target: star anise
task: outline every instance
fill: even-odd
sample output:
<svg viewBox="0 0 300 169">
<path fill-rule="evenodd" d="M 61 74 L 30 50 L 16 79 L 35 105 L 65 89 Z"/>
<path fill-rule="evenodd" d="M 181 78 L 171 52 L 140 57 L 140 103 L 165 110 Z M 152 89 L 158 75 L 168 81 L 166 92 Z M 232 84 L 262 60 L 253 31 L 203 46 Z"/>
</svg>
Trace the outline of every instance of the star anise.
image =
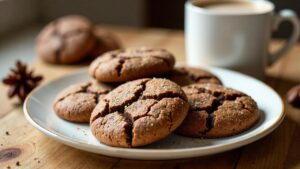
<svg viewBox="0 0 300 169">
<path fill-rule="evenodd" d="M 4 84 L 10 86 L 10 88 L 8 92 L 8 97 L 11 98 L 15 96 L 17 96 L 21 102 L 23 102 L 28 94 L 36 87 L 43 78 L 41 77 L 43 76 L 34 76 L 33 74 L 33 70 L 27 70 L 27 65 L 18 60 L 15 65 L 17 67 L 9 69 L 12 71 L 1 81 L 4 83 Z"/>
</svg>

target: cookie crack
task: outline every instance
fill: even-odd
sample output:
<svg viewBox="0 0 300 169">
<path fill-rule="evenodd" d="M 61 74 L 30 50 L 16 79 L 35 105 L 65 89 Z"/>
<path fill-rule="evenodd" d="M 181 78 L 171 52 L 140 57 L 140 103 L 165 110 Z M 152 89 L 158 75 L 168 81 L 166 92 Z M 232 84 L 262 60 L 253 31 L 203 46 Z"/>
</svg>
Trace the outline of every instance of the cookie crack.
<svg viewBox="0 0 300 169">
<path fill-rule="evenodd" d="M 121 55 L 124 53 L 120 52 L 122 53 L 115 54 L 111 54 L 112 59 L 118 59 L 119 64 L 118 64 L 116 68 L 117 74 L 119 76 L 121 76 L 122 71 L 124 63 L 126 62 L 126 60 L 134 59 L 138 59 L 140 60 L 144 59 L 148 55 L 145 55 L 145 57 L 137 56 L 127 56 Z M 167 67 L 171 67 L 171 65 L 170 61 L 166 58 L 165 58 L 158 56 L 153 56 L 149 55 L 149 56 L 153 57 L 157 59 L 159 59 L 166 63 L 169 66 Z M 92 75 L 93 75 L 94 79 L 95 77 L 97 69 L 102 65 L 100 64 L 106 63 L 103 61 L 101 62 L 99 62 L 95 68 Z"/>
<path fill-rule="evenodd" d="M 187 86 L 188 89 L 196 89 L 197 91 L 198 92 L 192 94 L 198 94 L 205 93 L 213 95 L 213 94 L 214 93 L 209 90 L 202 88 L 198 88 L 191 86 Z"/>
<path fill-rule="evenodd" d="M 52 36 L 53 36 L 59 39 L 60 42 L 61 40 L 61 45 L 56 49 L 54 53 L 55 57 L 55 61 L 56 63 L 60 63 L 60 59 L 61 53 L 64 47 L 64 39 L 63 39 L 61 34 L 58 32 L 56 28 L 55 28 L 53 32 L 52 31 Z"/>
<path fill-rule="evenodd" d="M 171 64 L 170 61 L 166 58 L 159 56 L 152 55 L 151 53 L 146 53 L 140 52 L 142 53 L 130 53 L 131 56 L 127 56 L 123 53 L 116 54 L 118 55 L 115 57 L 122 59 L 128 60 L 129 59 L 139 59 L 141 60 L 147 57 L 151 57 L 161 60 L 167 64 L 169 68 L 170 66 L 171 68 Z M 143 56 L 140 56 L 141 55 Z"/>
<path fill-rule="evenodd" d="M 219 107 L 223 104 L 224 100 L 224 97 L 221 93 L 218 97 L 217 95 L 217 101 L 213 103 L 212 107 L 208 108 L 205 109 L 205 110 L 208 114 L 208 115 L 206 119 L 206 129 L 202 132 L 201 133 L 201 134 L 205 134 L 204 135 L 211 130 L 214 126 L 213 127 L 214 123 L 214 112 L 218 110 Z"/>
<path fill-rule="evenodd" d="M 54 31 L 52 33 L 53 36 L 58 38 L 61 42 L 61 45 L 56 49 L 54 54 L 55 56 L 55 61 L 56 63 L 60 63 L 61 57 L 61 53 L 62 51 L 65 47 L 65 40 L 63 36 L 58 30 L 57 26 L 59 22 L 60 21 L 57 21 L 53 22 Z"/>
<path fill-rule="evenodd" d="M 90 119 L 91 123 L 92 123 L 97 119 L 101 117 L 105 117 L 106 115 L 110 113 L 109 110 L 109 104 L 106 100 L 102 100 L 106 103 L 103 111 L 103 113 L 99 112 L 97 112 L 97 114 L 93 117 L 91 117 L 91 121 Z"/>
<path fill-rule="evenodd" d="M 243 96 L 242 95 L 236 94 L 232 95 L 234 96 L 229 96 L 225 97 L 224 94 L 220 93 L 215 93 L 209 90 L 205 90 L 206 94 L 208 92 L 210 94 L 216 97 L 217 100 L 214 104 L 213 102 L 213 106 L 210 108 L 202 109 L 204 110 L 208 113 L 208 117 L 206 119 L 206 127 L 207 129 L 200 133 L 204 135 L 210 131 L 214 126 L 214 114 L 219 108 L 219 107 L 223 105 L 224 101 L 234 101 L 238 98 Z"/>
<path fill-rule="evenodd" d="M 196 88 L 192 86 L 187 86 L 187 88 L 192 89 L 196 89 L 197 91 L 197 92 L 193 94 L 197 94 L 206 93 L 212 95 L 217 98 L 220 97 L 225 97 L 221 100 L 225 101 L 226 100 L 235 100 L 236 98 L 244 96 L 244 94 L 240 93 L 241 94 L 235 93 L 234 94 L 225 96 L 225 95 L 221 93 L 223 92 L 217 91 L 215 92 L 211 90 L 203 88 Z"/>
<path fill-rule="evenodd" d="M 63 97 L 61 97 L 61 98 L 57 100 L 57 103 L 72 95 L 80 93 L 82 93 L 86 92 L 87 88 L 90 84 L 85 84 L 87 85 L 82 86 L 81 89 L 75 92 L 71 93 L 68 94 Z"/>
<path fill-rule="evenodd" d="M 89 85 L 86 89 L 86 91 L 82 92 L 79 93 L 84 93 L 93 94 L 94 96 L 95 102 L 96 104 L 99 103 L 99 98 L 101 95 L 109 93 L 109 90 L 106 90 L 102 92 L 95 92 L 88 90 Z"/>
<path fill-rule="evenodd" d="M 102 64 L 106 62 L 107 61 L 99 61 L 94 70 L 93 69 L 93 74 L 92 75 L 95 79 L 96 77 L 96 72 L 99 68 L 101 65 Z M 117 54 L 110 54 L 110 55 L 112 58 L 113 59 L 117 57 Z"/>
<path fill-rule="evenodd" d="M 95 103 L 97 104 L 99 101 L 99 96 L 103 94 L 106 94 L 110 91 L 108 90 L 101 92 L 94 92 L 87 89 L 93 84 L 91 83 L 89 83 L 83 86 L 81 86 L 81 89 L 75 92 L 67 94 L 67 95 L 57 100 L 56 105 L 59 102 L 63 101 L 64 99 L 68 97 L 76 94 L 81 93 L 93 94 L 95 98 Z"/>
<path fill-rule="evenodd" d="M 87 32 L 89 31 L 82 29 L 78 29 L 76 30 L 70 31 L 66 33 L 63 34 L 59 33 L 62 45 L 60 47 L 56 52 L 57 52 L 57 57 L 56 59 L 57 63 L 60 63 L 61 55 L 62 50 L 68 46 L 67 43 L 66 39 L 67 39 L 72 36 L 76 35 L 81 34 L 86 31 Z"/>
<path fill-rule="evenodd" d="M 117 67 L 116 68 L 118 77 L 120 77 L 122 72 L 123 66 L 125 62 L 125 59 L 119 59 L 119 63 Z"/>
<path fill-rule="evenodd" d="M 179 70 L 183 71 L 179 74 L 181 74 L 187 76 L 189 79 L 195 82 L 196 82 L 203 79 L 212 79 L 216 78 L 216 77 L 212 75 L 210 75 L 206 74 L 208 75 L 204 75 L 200 77 L 195 77 L 197 76 L 190 74 L 192 73 L 188 73 L 190 72 L 183 68 Z"/>
<path fill-rule="evenodd" d="M 142 50 L 137 50 L 136 53 L 139 54 L 146 56 L 153 57 L 157 59 L 163 60 L 163 62 L 164 62 L 169 66 L 167 67 L 171 67 L 171 65 L 170 61 L 166 58 L 153 54 L 156 52 L 160 52 L 161 55 L 163 53 L 167 51 L 163 49 L 144 49 Z M 141 56 L 140 58 L 142 58 Z"/>
<path fill-rule="evenodd" d="M 116 107 L 109 107 L 109 112 L 111 113 L 117 111 L 125 112 L 124 111 L 125 107 L 129 106 L 136 101 L 140 99 L 145 89 L 146 85 L 146 83 L 150 80 L 146 81 L 140 84 L 140 86 L 141 88 L 134 93 L 134 97 L 133 98 L 126 101 L 120 105 Z M 108 102 L 109 104 L 109 100 L 107 100 Z"/>
<path fill-rule="evenodd" d="M 97 93 L 94 95 L 95 103 L 97 104 L 99 102 L 99 98 L 101 94 Z M 103 94 L 104 94 L 104 93 L 103 92 Z"/>
<path fill-rule="evenodd" d="M 112 113 L 117 112 L 123 117 L 124 117 L 127 124 L 125 127 L 125 133 L 127 136 L 127 143 L 130 147 L 132 145 L 133 133 L 133 129 L 134 121 L 129 117 L 127 113 L 125 113 L 125 109 L 128 105 L 129 106 L 140 98 L 145 89 L 146 85 L 146 83 L 150 81 L 151 80 L 149 80 L 140 84 L 141 88 L 140 90 L 136 91 L 136 93 L 134 93 L 135 97 L 133 97 L 133 99 L 127 101 L 120 105 L 120 106 L 113 108 L 110 107 L 109 104 L 110 101 L 105 99 L 102 101 L 106 102 L 104 111 L 103 111 L 104 113 L 97 112 L 99 113 L 91 119 L 91 123 L 92 123 L 97 119 L 101 117 L 105 117 L 107 115 Z"/>
<path fill-rule="evenodd" d="M 53 22 L 54 31 L 52 33 L 53 36 L 57 36 L 60 40 L 61 41 L 61 45 L 56 49 L 54 54 L 55 56 L 55 62 L 57 63 L 61 63 L 61 54 L 63 50 L 67 45 L 66 44 L 66 38 L 70 37 L 71 36 L 80 34 L 86 31 L 88 31 L 89 30 L 82 29 L 78 29 L 71 31 L 68 32 L 63 34 L 62 33 L 58 31 L 58 27 L 57 25 L 59 24 L 60 20 Z"/>
<path fill-rule="evenodd" d="M 132 146 L 133 134 L 134 121 L 128 116 L 129 115 L 123 112 L 119 112 L 118 110 L 118 112 L 121 116 L 125 118 L 126 123 L 127 121 L 127 126 L 126 124 L 124 128 L 125 130 L 125 134 L 127 135 L 126 140 L 127 144 L 130 146 Z"/>
<path fill-rule="evenodd" d="M 240 104 L 241 102 L 242 108 L 242 109 L 246 110 L 250 112 L 252 112 L 252 110 L 246 107 L 246 105 L 243 101 L 239 101 Z"/>
<path fill-rule="evenodd" d="M 126 113 L 129 118 L 130 116 L 133 122 L 134 122 L 139 119 L 145 117 L 150 116 L 151 117 L 155 117 L 153 116 L 148 114 L 151 110 L 153 106 L 154 106 L 158 103 L 160 102 L 158 101 L 155 102 L 148 106 L 148 107 L 145 114 L 136 116 L 137 117 L 132 118 L 130 114 L 130 113 L 125 112 L 125 115 Z"/>
<path fill-rule="evenodd" d="M 174 93 L 170 91 L 169 91 L 167 92 L 166 92 L 162 94 L 156 95 L 144 96 L 143 95 L 141 99 L 144 100 L 151 99 L 158 100 L 158 101 L 163 99 L 166 98 L 179 98 L 185 101 L 187 101 L 187 99 L 180 94 L 178 93 Z"/>
</svg>

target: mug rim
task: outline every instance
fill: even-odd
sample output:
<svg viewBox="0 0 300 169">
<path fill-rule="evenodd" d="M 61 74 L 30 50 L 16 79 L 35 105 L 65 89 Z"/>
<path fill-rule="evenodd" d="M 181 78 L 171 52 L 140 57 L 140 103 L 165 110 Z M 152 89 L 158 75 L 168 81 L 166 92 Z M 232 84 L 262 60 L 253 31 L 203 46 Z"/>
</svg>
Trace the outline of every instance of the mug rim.
<svg viewBox="0 0 300 169">
<path fill-rule="evenodd" d="M 186 9 L 189 9 L 200 14 L 210 15 L 215 16 L 244 16 L 257 15 L 268 14 L 273 12 L 275 7 L 273 3 L 267 0 L 245 0 L 251 3 L 264 3 L 270 6 L 270 9 L 265 10 L 260 12 L 254 12 L 236 13 L 228 13 L 212 11 L 207 10 L 203 8 L 197 6 L 193 4 L 192 0 L 189 0 L 185 2 L 185 5 Z M 243 2 L 242 0 L 239 1 Z"/>
</svg>

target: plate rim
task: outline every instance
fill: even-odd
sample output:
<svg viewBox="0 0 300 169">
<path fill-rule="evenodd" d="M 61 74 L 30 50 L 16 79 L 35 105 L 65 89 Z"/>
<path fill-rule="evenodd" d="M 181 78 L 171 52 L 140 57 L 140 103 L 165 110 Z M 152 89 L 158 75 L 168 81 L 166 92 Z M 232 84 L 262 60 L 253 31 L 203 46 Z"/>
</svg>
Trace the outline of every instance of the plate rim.
<svg viewBox="0 0 300 169">
<path fill-rule="evenodd" d="M 244 76 L 264 85 L 272 91 L 280 99 L 282 109 L 280 114 L 274 123 L 269 127 L 257 132 L 255 135 L 241 140 L 236 140 L 225 144 L 211 145 L 203 147 L 184 148 L 178 149 L 163 149 L 159 150 L 155 149 L 124 148 L 108 146 L 104 148 L 102 147 L 77 140 L 71 139 L 71 138 L 56 132 L 51 131 L 38 124 L 30 115 L 31 114 L 28 108 L 29 104 L 28 103 L 35 93 L 40 90 L 44 87 L 59 80 L 69 76 L 81 74 L 88 70 L 84 68 L 72 72 L 60 77 L 53 79 L 46 83 L 35 88 L 26 98 L 23 105 L 23 111 L 28 122 L 39 131 L 53 139 L 62 143 L 78 149 L 103 155 L 121 158 L 132 159 L 144 159 L 148 160 L 167 159 L 174 159 L 187 158 L 212 154 L 218 153 L 226 151 L 240 147 L 251 143 L 258 140 L 267 135 L 277 128 L 281 123 L 286 115 L 284 102 L 278 93 L 271 87 L 267 84 L 259 80 L 247 75 L 234 71 L 226 69 L 214 67 L 202 67 L 200 68 L 212 70 L 213 69 L 221 71 L 225 71 L 230 73 L 237 74 L 240 76 Z M 116 152 L 122 152 L 127 153 L 126 155 L 122 154 L 118 155 L 112 154 Z M 170 153 L 180 153 L 183 155 L 171 156 L 170 157 Z M 153 156 L 153 153 L 160 153 L 160 156 L 158 157 Z M 143 157 L 140 157 L 134 153 L 143 153 Z"/>
</svg>

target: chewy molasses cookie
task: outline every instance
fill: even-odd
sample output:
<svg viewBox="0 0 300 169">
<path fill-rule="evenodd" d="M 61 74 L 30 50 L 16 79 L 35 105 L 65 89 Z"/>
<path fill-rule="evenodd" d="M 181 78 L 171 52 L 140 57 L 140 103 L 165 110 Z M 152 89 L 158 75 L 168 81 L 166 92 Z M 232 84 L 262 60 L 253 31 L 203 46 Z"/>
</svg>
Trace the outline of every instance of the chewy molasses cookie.
<svg viewBox="0 0 300 169">
<path fill-rule="evenodd" d="M 104 53 L 110 51 L 123 48 L 119 40 L 116 36 L 116 35 L 111 32 L 110 32 L 99 26 L 96 26 L 93 30 L 94 35 L 96 39 L 96 42 L 92 50 L 89 55 L 91 56 L 89 57 L 95 58 Z"/>
<path fill-rule="evenodd" d="M 55 99 L 54 104 L 53 106 L 54 110 L 58 116 L 66 120 L 74 122 L 89 122 L 91 114 L 91 113 L 98 102 L 98 100 L 105 96 L 112 88 L 113 87 L 102 83 L 101 83 L 94 81 L 90 82 L 82 83 L 72 85 L 68 87 L 58 94 L 57 98 Z"/>
<path fill-rule="evenodd" d="M 216 84 L 194 84 L 182 88 L 187 95 L 190 107 L 189 112 L 186 118 L 177 131 L 178 133 L 186 136 L 195 137 L 215 138 L 229 136 L 240 133 L 248 129 L 252 126 L 258 121 L 259 117 L 259 110 L 255 101 L 249 96 L 239 91 L 221 86 Z"/>
<path fill-rule="evenodd" d="M 209 72 L 199 68 L 195 68 L 184 66 L 186 67 L 176 67 L 173 69 L 168 77 L 168 79 L 169 79 L 175 82 L 181 86 L 184 86 L 196 83 L 207 83 L 222 84 L 219 78 L 213 74 Z"/>
<path fill-rule="evenodd" d="M 170 53 L 163 49 L 139 47 L 141 48 L 135 48 L 123 50 L 118 50 L 106 53 L 94 60 L 89 68 L 89 72 L 91 76 L 100 81 L 107 82 L 120 82 L 138 79 L 148 77 L 154 77 L 160 75 L 169 71 L 173 68 L 175 61 L 174 56 Z"/>
<path fill-rule="evenodd" d="M 40 33 L 37 38 L 36 47 L 37 54 L 45 61 L 50 63 L 63 64 L 70 64 L 75 63 L 83 59 L 91 50 L 95 43 L 95 38 L 92 32 L 92 26 L 89 20 L 81 16 L 73 15 L 62 17 L 57 19 L 48 24 Z"/>
<path fill-rule="evenodd" d="M 118 147 L 134 147 L 141 146 L 152 143 L 167 136 L 179 126 L 186 116 L 189 107 L 186 96 L 180 87 L 175 83 L 165 79 L 157 79 L 141 79 L 129 82 L 126 83 L 118 87 L 105 96 L 97 105 L 93 111 L 90 122 L 92 132 L 99 141 L 105 144 Z"/>
</svg>

